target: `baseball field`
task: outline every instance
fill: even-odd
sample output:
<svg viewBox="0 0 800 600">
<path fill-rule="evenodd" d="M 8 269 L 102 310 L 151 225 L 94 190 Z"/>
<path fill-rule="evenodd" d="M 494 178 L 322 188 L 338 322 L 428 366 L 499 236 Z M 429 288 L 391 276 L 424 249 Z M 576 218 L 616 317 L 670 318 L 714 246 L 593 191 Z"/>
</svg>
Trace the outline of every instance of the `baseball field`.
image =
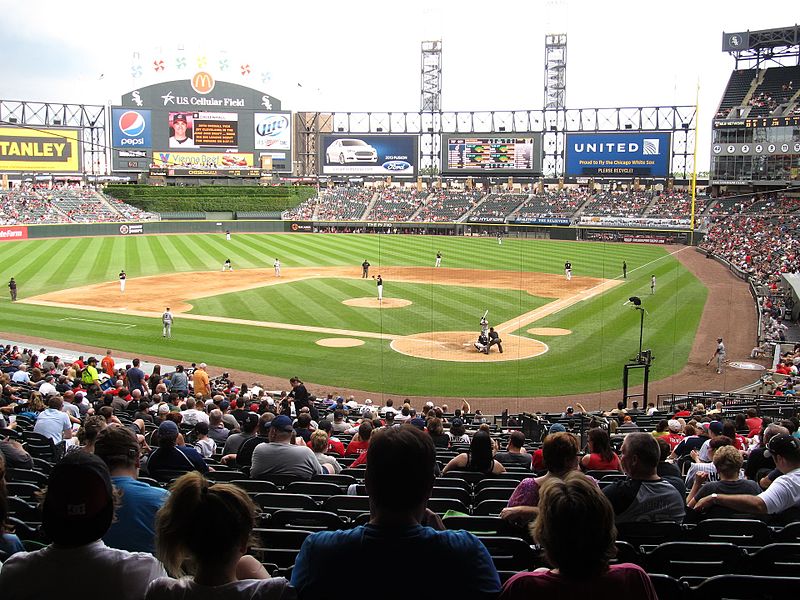
<svg viewBox="0 0 800 600">
<path fill-rule="evenodd" d="M 378 391 L 390 394 L 453 397 L 532 397 L 596 392 L 620 388 L 622 364 L 638 352 L 641 314 L 625 302 L 639 295 L 645 308 L 644 344 L 656 357 L 651 377 L 657 380 L 677 373 L 686 365 L 707 296 L 707 289 L 672 253 L 695 252 L 692 248 L 534 240 L 429 236 L 288 234 L 234 234 L 229 242 L 223 235 L 200 234 L 32 240 L 0 243 L 0 280 L 17 279 L 20 299 L 13 304 L 5 293 L 0 310 L 0 332 L 13 339 L 14 334 L 158 357 L 186 363 L 203 361 L 214 366 L 285 378 L 295 375 L 321 386 Z M 478 353 L 474 348 L 481 316 L 488 310 L 488 321 L 500 334 L 505 352 Z M 175 315 L 172 339 L 163 339 L 160 315 L 168 305 Z M 117 275 L 122 268 L 128 275 L 125 293 L 121 293 Z M 377 301 L 376 275 L 384 278 L 383 301 Z M 572 280 L 565 280 L 564 261 L 572 263 Z M 277 257 L 282 264 L 281 277 L 276 277 L 272 264 Z M 220 272 L 226 257 L 230 258 L 234 272 Z M 363 278 L 361 264 L 366 259 L 371 265 L 368 278 Z M 436 251 L 442 252 L 442 266 L 434 268 Z M 656 277 L 655 294 L 651 294 L 651 275 Z M 627 279 L 622 276 L 622 262 L 627 262 Z"/>
</svg>

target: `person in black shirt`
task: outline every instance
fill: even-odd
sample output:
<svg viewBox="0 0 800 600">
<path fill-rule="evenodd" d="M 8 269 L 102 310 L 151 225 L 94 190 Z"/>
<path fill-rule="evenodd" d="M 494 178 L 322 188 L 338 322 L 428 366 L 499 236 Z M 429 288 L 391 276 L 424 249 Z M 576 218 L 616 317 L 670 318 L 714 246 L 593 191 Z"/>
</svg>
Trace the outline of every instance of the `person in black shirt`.
<svg viewBox="0 0 800 600">
<path fill-rule="evenodd" d="M 365 259 L 363 263 L 362 264 L 362 278 L 368 278 L 368 274 L 370 265 L 370 263 Z"/>
<path fill-rule="evenodd" d="M 10 291 L 11 300 L 12 302 L 17 300 L 17 284 L 14 278 L 12 277 L 9 282 L 8 286 Z"/>
<path fill-rule="evenodd" d="M 497 345 L 500 353 L 503 353 L 502 341 L 499 336 L 499 334 L 495 331 L 493 327 L 490 327 L 488 335 L 489 341 L 487 349 L 487 355 L 493 345 Z"/>
<path fill-rule="evenodd" d="M 529 470 L 531 469 L 532 461 L 532 455 L 522 452 L 525 440 L 525 435 L 519 431 L 513 431 L 510 435 L 506 452 L 496 452 L 495 459 L 506 467 L 513 466 L 522 466 Z"/>
<path fill-rule="evenodd" d="M 319 417 L 318 412 L 312 401 L 312 397 L 301 380 L 296 377 L 289 379 L 293 389 L 289 392 L 288 397 L 293 398 L 295 407 L 295 414 L 298 415 L 303 407 L 308 407 L 313 420 L 318 421 Z"/>
</svg>

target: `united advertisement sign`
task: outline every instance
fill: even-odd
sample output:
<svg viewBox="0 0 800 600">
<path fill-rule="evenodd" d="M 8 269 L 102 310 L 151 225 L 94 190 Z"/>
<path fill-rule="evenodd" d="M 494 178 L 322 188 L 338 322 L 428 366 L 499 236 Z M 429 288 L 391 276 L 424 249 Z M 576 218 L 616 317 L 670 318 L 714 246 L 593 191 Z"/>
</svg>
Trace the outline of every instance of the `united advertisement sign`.
<svg viewBox="0 0 800 600">
<path fill-rule="evenodd" d="M 669 174 L 671 151 L 671 134 L 667 132 L 646 132 L 568 133 L 566 143 L 566 177 L 588 177 L 629 178 L 633 177 L 666 178 Z"/>
<path fill-rule="evenodd" d="M 81 169 L 79 131 L 75 129 L 49 129 L 14 127 L 0 127 L 0 172 L 31 172 L 46 173 L 59 172 L 78 173 Z"/>
</svg>

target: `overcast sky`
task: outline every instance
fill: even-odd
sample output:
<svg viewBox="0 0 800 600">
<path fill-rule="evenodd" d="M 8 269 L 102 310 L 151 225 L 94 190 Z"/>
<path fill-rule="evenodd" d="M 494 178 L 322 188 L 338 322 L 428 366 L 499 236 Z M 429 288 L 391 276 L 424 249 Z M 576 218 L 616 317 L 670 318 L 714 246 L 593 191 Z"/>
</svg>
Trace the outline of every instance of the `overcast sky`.
<svg viewBox="0 0 800 600">
<path fill-rule="evenodd" d="M 708 167 L 710 122 L 735 61 L 721 50 L 722 33 L 793 25 L 797 12 L 797 2 L 776 0 L 763 12 L 748 0 L 664 2 L 567 0 L 483 2 L 469 0 L 407 1 L 394 4 L 360 0 L 271 2 L 243 0 L 228 2 L 199 0 L 180 4 L 146 1 L 127 3 L 52 0 L 0 1 L 0 95 L 1 99 L 99 104 L 118 103 L 123 92 L 156 82 L 188 78 L 203 57 L 208 71 L 218 79 L 252 86 L 278 97 L 289 111 L 417 111 L 420 103 L 420 41 L 430 39 L 443 40 L 443 110 L 536 109 L 542 108 L 545 33 L 568 33 L 566 105 L 570 108 L 694 104 L 698 80 L 700 86 L 699 169 Z M 163 72 L 154 70 L 154 61 L 164 61 Z M 241 75 L 241 65 L 249 65 L 249 74 Z M 184 69 L 177 68 L 181 58 L 187 62 Z"/>
</svg>

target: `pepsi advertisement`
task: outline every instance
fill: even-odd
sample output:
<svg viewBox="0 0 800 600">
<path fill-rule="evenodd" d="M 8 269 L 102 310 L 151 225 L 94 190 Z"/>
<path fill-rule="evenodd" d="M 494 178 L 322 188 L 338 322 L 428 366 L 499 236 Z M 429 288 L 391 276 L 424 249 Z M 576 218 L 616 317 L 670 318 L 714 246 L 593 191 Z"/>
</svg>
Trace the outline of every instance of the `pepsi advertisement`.
<svg viewBox="0 0 800 600">
<path fill-rule="evenodd" d="M 340 134 L 338 135 L 321 135 L 320 153 L 321 175 L 367 175 L 390 176 L 414 176 L 417 171 L 417 137 L 409 135 L 389 135 Z"/>
<path fill-rule="evenodd" d="M 630 177 L 665 178 L 669 175 L 671 151 L 671 132 L 630 132 L 611 133 L 568 133 L 566 137 L 565 162 L 566 177 L 593 177 L 626 178 Z"/>
<path fill-rule="evenodd" d="M 112 108 L 112 147 L 116 149 L 147 149 L 152 147 L 152 128 L 151 111 L 146 109 Z"/>
</svg>

